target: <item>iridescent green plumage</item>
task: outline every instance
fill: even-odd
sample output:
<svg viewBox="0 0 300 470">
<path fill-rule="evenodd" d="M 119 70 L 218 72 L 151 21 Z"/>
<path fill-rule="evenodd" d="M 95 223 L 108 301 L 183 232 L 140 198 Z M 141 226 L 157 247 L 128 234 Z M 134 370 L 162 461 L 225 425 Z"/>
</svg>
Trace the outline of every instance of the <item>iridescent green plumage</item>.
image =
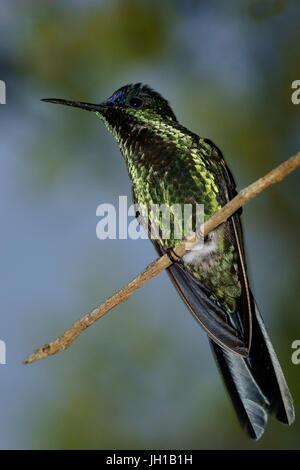
<svg viewBox="0 0 300 470">
<path fill-rule="evenodd" d="M 151 93 L 151 106 L 136 109 L 124 106 L 123 102 L 118 103 L 114 96 L 119 93 L 128 97 L 129 90 L 118 91 L 110 100 L 114 102 L 114 107 L 104 115 L 100 113 L 98 115 L 105 123 L 114 136 L 126 161 L 133 188 L 135 202 L 148 208 L 154 204 L 168 204 L 173 215 L 172 225 L 179 223 L 176 212 L 172 211 L 172 205 L 181 204 L 183 213 L 183 204 L 204 204 L 204 219 L 206 220 L 225 204 L 227 191 L 223 172 L 224 162 L 219 150 L 210 142 L 189 131 L 178 123 L 172 111 L 161 117 L 161 108 L 168 109 L 165 100 L 148 88 L 137 85 L 131 92 L 139 91 L 139 96 L 148 97 Z M 218 254 L 213 256 L 203 264 L 186 264 L 187 269 L 210 290 L 212 294 L 231 313 L 237 311 L 237 300 L 242 293 L 237 270 L 237 250 L 225 226 L 218 233 Z M 180 241 L 173 238 L 159 240 L 164 248 L 176 246 Z M 149 219 L 152 225 L 157 221 Z M 171 225 L 171 234 L 175 231 Z"/>
<path fill-rule="evenodd" d="M 205 238 L 203 247 L 197 252 L 190 251 L 177 263 L 172 264 L 168 270 L 171 279 L 188 308 L 210 337 L 213 352 L 241 424 L 253 439 L 261 438 L 267 423 L 267 413 L 274 413 L 279 421 L 290 424 L 294 421 L 293 402 L 277 358 L 248 285 L 245 260 L 240 214 L 236 213 Z M 194 207 L 198 204 L 204 204 L 204 220 L 208 218 L 236 194 L 234 181 L 220 151 L 211 141 L 199 137 L 178 123 L 166 100 L 153 90 L 139 83 L 134 85 L 128 85 L 118 90 L 107 100 L 100 104 L 93 104 L 55 99 L 44 100 L 76 107 L 95 112 L 111 132 L 116 140 L 125 159 L 132 183 L 134 200 L 142 211 L 141 220 L 147 229 L 157 224 L 159 239 L 151 240 L 160 255 L 175 247 L 179 241 L 175 237 L 176 227 L 184 225 L 174 206 L 179 205 L 181 210 L 186 203 Z M 162 238 L 162 219 L 157 215 L 144 212 L 152 204 L 169 206 L 172 215 L 170 236 Z M 191 216 L 191 230 L 197 230 L 196 219 Z"/>
</svg>

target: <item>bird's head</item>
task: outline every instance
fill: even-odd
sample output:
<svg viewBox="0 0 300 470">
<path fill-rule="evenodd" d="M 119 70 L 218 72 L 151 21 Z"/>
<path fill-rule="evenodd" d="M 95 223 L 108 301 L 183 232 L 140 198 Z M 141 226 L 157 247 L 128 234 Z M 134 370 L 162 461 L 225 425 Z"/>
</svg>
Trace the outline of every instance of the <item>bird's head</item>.
<svg viewBox="0 0 300 470">
<path fill-rule="evenodd" d="M 176 122 L 176 118 L 167 101 L 157 92 L 152 89 L 148 86 L 141 83 L 125 85 L 115 91 L 108 99 L 98 104 L 94 104 L 76 101 L 71 101 L 62 99 L 48 98 L 43 101 L 61 104 L 76 107 L 87 110 L 92 111 L 96 113 L 105 120 L 111 115 L 114 119 L 126 118 L 126 116 L 133 118 L 148 118 L 152 120 L 164 120 Z"/>
</svg>

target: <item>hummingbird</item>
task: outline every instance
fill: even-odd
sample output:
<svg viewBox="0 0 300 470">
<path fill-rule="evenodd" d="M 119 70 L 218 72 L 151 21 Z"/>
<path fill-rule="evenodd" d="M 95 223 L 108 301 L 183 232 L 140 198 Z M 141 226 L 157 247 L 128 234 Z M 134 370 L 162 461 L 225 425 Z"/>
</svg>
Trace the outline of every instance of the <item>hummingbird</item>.
<svg viewBox="0 0 300 470">
<path fill-rule="evenodd" d="M 267 332 L 261 315 L 250 289 L 247 274 L 240 209 L 203 239 L 201 249 L 188 252 L 180 259 L 174 257 L 174 249 L 180 240 L 174 238 L 174 230 L 166 239 L 161 236 L 160 229 L 157 237 L 150 238 L 159 255 L 169 254 L 172 264 L 167 270 L 170 278 L 185 304 L 208 336 L 212 351 L 241 426 L 251 438 L 257 440 L 263 435 L 267 424 L 268 414 L 273 414 L 280 422 L 291 425 L 295 419 L 293 401 L 277 357 Z M 48 98 L 43 101 L 80 108 L 95 113 L 114 137 L 125 160 L 132 185 L 133 202 L 139 207 L 165 204 L 169 207 L 178 204 L 204 205 L 204 221 L 220 209 L 237 194 L 236 184 L 220 150 L 210 139 L 200 137 L 179 123 L 167 100 L 147 85 L 136 83 L 121 87 L 106 100 L 98 104 L 52 98 Z M 154 215 L 138 219 L 148 228 L 156 221 L 161 228 L 161 220 L 153 220 Z M 177 215 L 172 212 L 172 226 L 182 221 L 176 219 Z M 194 218 L 192 229 L 197 230 Z"/>
</svg>

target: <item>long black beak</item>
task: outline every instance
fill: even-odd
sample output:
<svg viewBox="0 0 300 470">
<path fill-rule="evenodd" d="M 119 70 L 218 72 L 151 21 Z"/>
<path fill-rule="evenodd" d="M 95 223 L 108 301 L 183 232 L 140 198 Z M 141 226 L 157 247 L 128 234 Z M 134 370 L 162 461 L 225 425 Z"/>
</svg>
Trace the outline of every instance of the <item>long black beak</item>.
<svg viewBox="0 0 300 470">
<path fill-rule="evenodd" d="M 106 106 L 102 104 L 95 104 L 83 102 L 64 100 L 65 99 L 47 98 L 46 99 L 42 99 L 41 101 L 54 103 L 56 104 L 60 104 L 69 106 L 76 107 L 90 111 L 102 113 L 105 108 L 106 110 Z"/>
</svg>

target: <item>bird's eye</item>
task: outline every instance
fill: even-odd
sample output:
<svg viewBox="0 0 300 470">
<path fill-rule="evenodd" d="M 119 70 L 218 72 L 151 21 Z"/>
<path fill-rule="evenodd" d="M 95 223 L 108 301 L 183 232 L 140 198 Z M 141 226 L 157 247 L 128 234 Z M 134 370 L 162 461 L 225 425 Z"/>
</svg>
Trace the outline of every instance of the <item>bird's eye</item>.
<svg viewBox="0 0 300 470">
<path fill-rule="evenodd" d="M 129 104 L 131 107 L 138 108 L 142 106 L 143 102 L 140 98 L 134 97 L 129 100 Z"/>
</svg>

